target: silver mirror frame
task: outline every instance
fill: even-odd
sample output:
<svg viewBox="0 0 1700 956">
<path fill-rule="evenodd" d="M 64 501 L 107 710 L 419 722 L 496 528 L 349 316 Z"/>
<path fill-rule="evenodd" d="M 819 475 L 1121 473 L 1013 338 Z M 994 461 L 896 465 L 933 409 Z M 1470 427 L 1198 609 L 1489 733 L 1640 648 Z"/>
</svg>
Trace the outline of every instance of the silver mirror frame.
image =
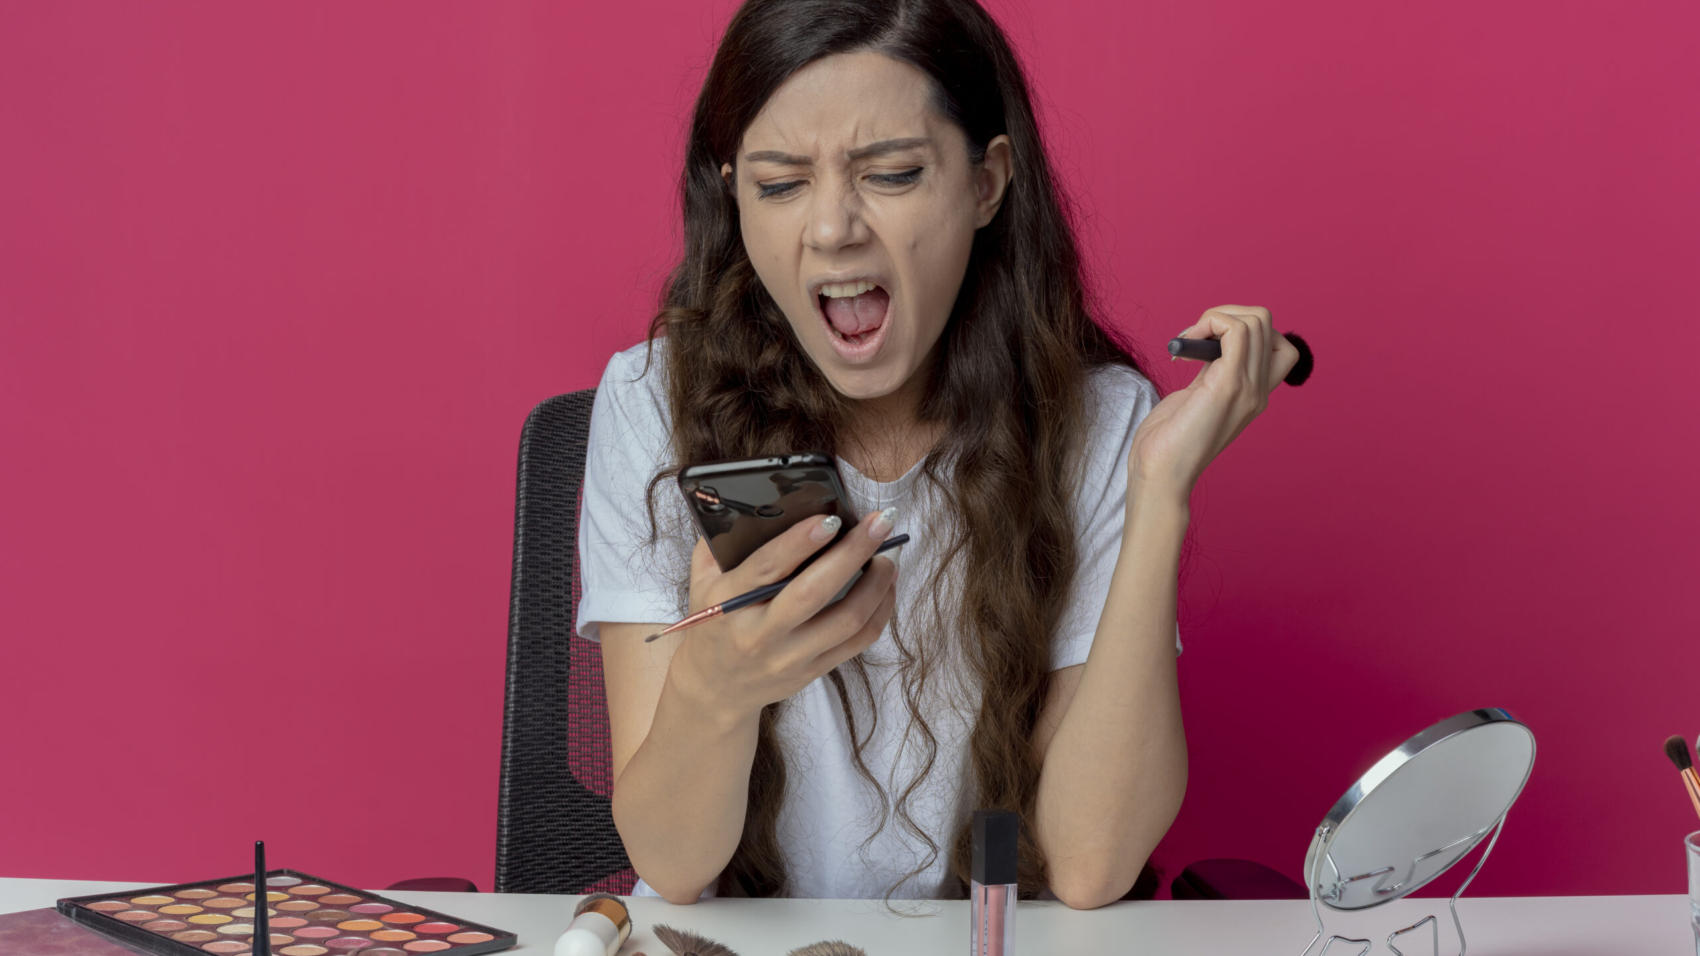
<svg viewBox="0 0 1700 956">
<path fill-rule="evenodd" d="M 1357 780 L 1327 813 L 1316 831 L 1306 856 L 1304 874 L 1318 931 L 1300 956 L 1307 956 L 1326 932 L 1321 913 L 1322 904 L 1341 911 L 1367 909 L 1403 897 L 1432 882 L 1486 839 L 1490 841 L 1473 869 L 1450 899 L 1449 907 L 1459 938 L 1459 956 L 1465 956 L 1468 947 L 1455 905 L 1491 853 L 1504 826 L 1505 818 L 1525 787 L 1533 767 L 1536 743 L 1529 728 L 1503 708 L 1483 708 L 1454 716 L 1425 729 L 1382 758 Z M 1345 823 L 1372 792 L 1418 755 L 1448 739 L 1480 727 L 1506 723 L 1514 724 L 1529 734 L 1530 761 L 1509 800 L 1495 820 L 1482 829 L 1430 854 L 1453 851 L 1452 861 L 1408 886 L 1395 885 L 1396 892 L 1365 906 L 1337 907 L 1324 897 L 1318 883 L 1321 865 Z M 1389 935 L 1385 945 L 1396 956 L 1404 956 L 1393 940 L 1426 924 L 1432 926 L 1434 955 L 1439 956 L 1439 923 L 1432 915 Z M 1374 946 L 1368 939 L 1352 939 L 1336 935 L 1329 937 L 1318 956 L 1324 956 L 1335 941 L 1362 946 L 1355 956 L 1366 956 Z"/>
</svg>

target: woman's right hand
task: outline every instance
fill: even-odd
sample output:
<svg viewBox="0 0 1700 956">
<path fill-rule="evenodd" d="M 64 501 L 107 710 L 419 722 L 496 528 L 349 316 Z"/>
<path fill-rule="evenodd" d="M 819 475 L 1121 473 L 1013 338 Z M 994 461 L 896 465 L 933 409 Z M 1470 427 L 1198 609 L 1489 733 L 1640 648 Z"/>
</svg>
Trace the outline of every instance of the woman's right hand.
<svg viewBox="0 0 1700 956">
<path fill-rule="evenodd" d="M 875 643 L 891 616 L 895 601 L 895 563 L 874 551 L 892 532 L 896 509 L 869 514 L 770 601 L 721 616 L 679 633 L 666 681 L 698 706 L 732 720 L 751 718 L 768 704 L 784 700 Z M 831 541 L 839 526 L 833 517 L 803 520 L 757 550 L 732 570 L 722 573 L 702 540 L 693 551 L 689 606 L 692 613 L 790 575 L 809 556 Z M 841 601 L 826 604 L 870 557 L 870 568 Z"/>
</svg>

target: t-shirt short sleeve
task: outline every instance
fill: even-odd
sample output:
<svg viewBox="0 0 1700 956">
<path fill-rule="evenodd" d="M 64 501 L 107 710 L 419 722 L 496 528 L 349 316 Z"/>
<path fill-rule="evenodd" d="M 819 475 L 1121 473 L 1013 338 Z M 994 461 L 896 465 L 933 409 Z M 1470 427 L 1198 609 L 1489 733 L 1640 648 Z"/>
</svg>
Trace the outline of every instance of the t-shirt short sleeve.
<svg viewBox="0 0 1700 956">
<path fill-rule="evenodd" d="M 588 439 L 578 538 L 581 590 L 576 619 L 577 634 L 597 641 L 600 623 L 668 623 L 683 616 L 687 602 L 690 547 L 695 539 L 687 529 L 688 518 L 670 482 L 664 482 L 655 489 L 655 528 L 650 525 L 649 494 L 651 480 L 670 457 L 670 428 L 666 413 L 663 360 L 659 342 L 652 362 L 646 342 L 615 355 L 605 370 L 594 402 Z"/>
<path fill-rule="evenodd" d="M 1089 380 L 1087 409 L 1090 425 L 1074 507 L 1079 551 L 1076 576 L 1070 599 L 1052 646 L 1051 667 L 1055 670 L 1086 662 L 1105 602 L 1119 552 L 1126 515 L 1127 463 L 1136 429 L 1159 400 L 1155 388 L 1140 374 L 1120 365 L 1095 369 Z M 1178 627 L 1175 647 L 1180 650 Z"/>
</svg>

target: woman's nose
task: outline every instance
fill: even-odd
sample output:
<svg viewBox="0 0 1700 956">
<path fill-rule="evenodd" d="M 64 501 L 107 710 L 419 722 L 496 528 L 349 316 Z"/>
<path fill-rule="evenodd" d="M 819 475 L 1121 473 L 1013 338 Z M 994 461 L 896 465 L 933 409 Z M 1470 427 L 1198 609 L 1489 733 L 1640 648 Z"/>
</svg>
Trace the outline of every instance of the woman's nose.
<svg viewBox="0 0 1700 956">
<path fill-rule="evenodd" d="M 842 188 L 817 189 L 812 197 L 804 243 L 817 251 L 831 252 L 863 242 L 867 236 L 867 226 L 862 217 L 859 199 L 852 189 Z"/>
</svg>

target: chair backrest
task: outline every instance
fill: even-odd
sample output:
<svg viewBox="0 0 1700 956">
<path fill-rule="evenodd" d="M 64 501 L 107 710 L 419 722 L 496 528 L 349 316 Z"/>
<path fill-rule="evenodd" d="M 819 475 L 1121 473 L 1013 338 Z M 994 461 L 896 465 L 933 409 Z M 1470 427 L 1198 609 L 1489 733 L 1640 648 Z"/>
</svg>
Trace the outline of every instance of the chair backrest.
<svg viewBox="0 0 1700 956">
<path fill-rule="evenodd" d="M 574 625 L 580 590 L 577 572 L 577 529 L 589 424 L 595 389 L 563 394 L 540 403 L 525 420 L 519 451 L 495 882 L 495 892 L 544 893 L 629 892 L 636 879 L 611 817 L 612 781 L 610 738 L 599 645 L 576 636 Z"/>
</svg>

